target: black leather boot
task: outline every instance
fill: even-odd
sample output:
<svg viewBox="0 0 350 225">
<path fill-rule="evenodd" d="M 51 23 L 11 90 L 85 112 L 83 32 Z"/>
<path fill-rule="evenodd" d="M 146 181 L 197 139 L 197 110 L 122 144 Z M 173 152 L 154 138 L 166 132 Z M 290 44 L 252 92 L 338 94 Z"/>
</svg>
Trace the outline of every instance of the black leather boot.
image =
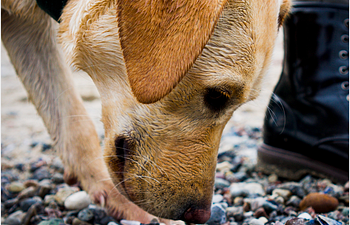
<svg viewBox="0 0 350 225">
<path fill-rule="evenodd" d="M 348 5 L 313 2 L 295 2 L 290 15 L 286 20 L 284 26 L 284 51 L 285 51 L 282 74 L 271 98 L 265 118 L 263 132 L 264 143 L 258 150 L 258 169 L 267 173 L 275 173 L 281 177 L 297 180 L 306 174 L 310 174 L 329 178 L 335 181 L 346 182 L 349 178 L 349 71 L 349 32 Z"/>
</svg>

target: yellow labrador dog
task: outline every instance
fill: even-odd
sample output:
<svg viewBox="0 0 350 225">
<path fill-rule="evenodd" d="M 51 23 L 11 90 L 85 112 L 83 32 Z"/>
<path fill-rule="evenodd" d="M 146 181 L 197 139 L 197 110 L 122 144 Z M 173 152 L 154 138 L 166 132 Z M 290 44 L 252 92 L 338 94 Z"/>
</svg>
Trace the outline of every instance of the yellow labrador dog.
<svg viewBox="0 0 350 225">
<path fill-rule="evenodd" d="M 278 30 L 289 8 L 289 0 L 68 0 L 59 19 L 58 39 L 63 48 L 64 55 L 57 45 L 56 22 L 39 8 L 35 0 L 2 0 L 2 39 L 12 62 L 32 101 L 43 120 L 54 142 L 66 169 L 65 176 L 67 182 L 78 180 L 94 201 L 107 207 L 113 216 L 147 223 L 155 216 L 163 218 L 178 219 L 196 223 L 204 223 L 210 217 L 210 213 L 217 153 L 222 130 L 234 111 L 242 104 L 255 98 L 259 93 L 261 80 L 268 69 Z M 102 103 L 102 119 L 105 128 L 104 153 L 100 149 L 99 140 L 92 122 L 86 118 L 87 113 L 72 83 L 71 73 L 65 61 L 88 73 L 100 92 Z"/>
</svg>

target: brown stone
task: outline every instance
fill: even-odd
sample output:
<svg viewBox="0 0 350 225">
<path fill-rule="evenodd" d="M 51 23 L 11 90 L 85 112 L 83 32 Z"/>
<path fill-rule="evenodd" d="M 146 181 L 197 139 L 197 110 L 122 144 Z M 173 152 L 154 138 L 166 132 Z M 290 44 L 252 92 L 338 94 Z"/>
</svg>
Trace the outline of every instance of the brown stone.
<svg viewBox="0 0 350 225">
<path fill-rule="evenodd" d="M 259 208 L 255 211 L 253 215 L 254 215 L 255 218 L 266 217 L 264 218 L 269 218 L 267 214 L 264 209 L 265 208 L 260 207 L 262 208 Z"/>
<path fill-rule="evenodd" d="M 301 201 L 299 206 L 301 210 L 304 210 L 308 208 L 308 207 L 312 207 L 315 211 L 317 213 L 325 213 L 333 211 L 336 209 L 339 203 L 337 199 L 333 197 L 326 194 L 320 193 L 310 193 Z"/>
</svg>

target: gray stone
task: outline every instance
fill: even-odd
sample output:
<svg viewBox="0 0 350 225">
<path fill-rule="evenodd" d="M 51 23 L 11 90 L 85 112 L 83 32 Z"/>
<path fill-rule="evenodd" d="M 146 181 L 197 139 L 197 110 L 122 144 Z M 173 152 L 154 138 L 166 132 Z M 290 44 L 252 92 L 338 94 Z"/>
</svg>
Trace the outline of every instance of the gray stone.
<svg viewBox="0 0 350 225">
<path fill-rule="evenodd" d="M 213 204 L 211 208 L 211 214 L 210 218 L 206 223 L 206 224 L 211 225 L 218 225 L 222 224 L 226 222 L 226 215 L 225 211 L 221 205 L 217 204 Z"/>
<path fill-rule="evenodd" d="M 83 221 L 88 222 L 92 220 L 94 216 L 93 212 L 91 212 L 93 211 L 87 208 L 86 208 L 82 210 L 78 213 L 78 218 Z"/>
<path fill-rule="evenodd" d="M 215 188 L 220 189 L 225 188 L 230 186 L 230 182 L 227 181 L 221 178 L 215 178 L 215 182 L 214 184 Z"/>
</svg>

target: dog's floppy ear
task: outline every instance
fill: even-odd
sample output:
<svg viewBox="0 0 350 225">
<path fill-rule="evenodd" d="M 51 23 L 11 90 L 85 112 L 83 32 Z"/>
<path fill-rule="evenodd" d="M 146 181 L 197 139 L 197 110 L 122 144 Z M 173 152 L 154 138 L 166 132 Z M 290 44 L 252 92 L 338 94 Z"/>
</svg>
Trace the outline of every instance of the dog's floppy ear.
<svg viewBox="0 0 350 225">
<path fill-rule="evenodd" d="M 118 0 L 118 19 L 120 40 L 129 81 L 133 92 L 138 101 L 142 103 L 152 103 L 159 100 L 169 93 L 179 82 L 201 52 L 208 40 L 220 15 L 226 0 Z"/>
</svg>

